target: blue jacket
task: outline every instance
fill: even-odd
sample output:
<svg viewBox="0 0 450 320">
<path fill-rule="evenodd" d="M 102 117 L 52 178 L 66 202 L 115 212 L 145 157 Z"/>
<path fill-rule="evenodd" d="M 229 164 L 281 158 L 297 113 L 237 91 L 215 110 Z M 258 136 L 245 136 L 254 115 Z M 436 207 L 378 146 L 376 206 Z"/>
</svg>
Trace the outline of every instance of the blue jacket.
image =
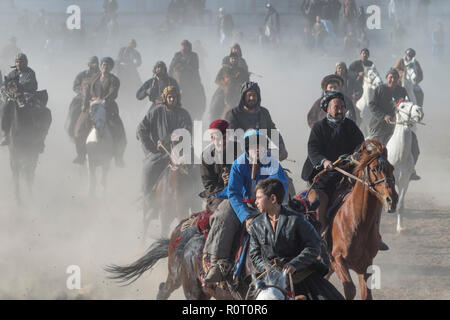
<svg viewBox="0 0 450 320">
<path fill-rule="evenodd" d="M 257 183 L 261 180 L 269 178 L 277 178 L 283 183 L 285 190 L 285 201 L 288 197 L 288 183 L 283 168 L 277 160 L 269 156 L 267 159 L 269 163 L 261 165 L 255 181 L 252 181 L 251 176 L 251 168 L 246 153 L 244 153 L 235 160 L 231 168 L 229 182 L 226 188 L 221 193 L 216 195 L 217 197 L 224 198 L 228 198 L 233 209 L 239 219 L 242 223 L 250 213 L 247 206 L 242 199 L 251 200 L 255 200 L 255 188 Z"/>
</svg>

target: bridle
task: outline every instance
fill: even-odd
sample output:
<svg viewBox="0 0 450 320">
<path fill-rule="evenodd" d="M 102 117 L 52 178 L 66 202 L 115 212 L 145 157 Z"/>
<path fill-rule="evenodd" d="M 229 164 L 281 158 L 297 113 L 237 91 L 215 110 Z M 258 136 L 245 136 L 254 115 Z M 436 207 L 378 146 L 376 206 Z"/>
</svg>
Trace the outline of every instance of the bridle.
<svg viewBox="0 0 450 320">
<path fill-rule="evenodd" d="M 339 167 L 335 167 L 334 169 L 339 172 L 351 179 L 361 183 L 366 186 L 375 194 L 383 198 L 383 195 L 375 189 L 376 185 L 380 184 L 384 182 L 386 187 L 395 184 L 395 179 L 385 176 L 382 178 L 372 182 L 370 179 L 369 171 L 369 166 L 372 162 L 376 160 L 381 159 L 380 163 L 381 162 L 387 162 L 384 156 L 379 155 L 381 156 L 375 157 L 368 161 L 364 169 L 362 179 L 354 175 L 347 172 Z M 358 161 L 352 158 L 351 161 L 357 164 L 361 164 Z"/>
<path fill-rule="evenodd" d="M 407 116 L 407 119 L 402 121 L 394 121 L 396 122 L 390 121 L 390 124 L 395 125 L 404 125 L 408 127 L 410 127 L 414 125 L 414 124 L 427 125 L 419 120 L 419 121 L 414 120 L 412 117 L 412 106 L 409 110 L 409 112 L 407 112 L 399 108 L 400 104 L 404 101 L 400 101 L 395 109 L 396 114 L 402 113 L 403 114 Z M 419 114 L 420 118 L 423 118 L 423 114 L 419 109 Z"/>
</svg>

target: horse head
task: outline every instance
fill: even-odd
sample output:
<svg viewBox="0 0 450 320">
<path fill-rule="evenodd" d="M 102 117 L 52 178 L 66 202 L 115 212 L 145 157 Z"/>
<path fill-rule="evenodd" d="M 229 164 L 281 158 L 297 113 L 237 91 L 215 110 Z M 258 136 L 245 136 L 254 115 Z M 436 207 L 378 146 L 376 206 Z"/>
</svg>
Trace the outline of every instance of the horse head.
<svg viewBox="0 0 450 320">
<path fill-rule="evenodd" d="M 372 140 L 366 140 L 361 146 L 358 152 L 359 158 L 354 173 L 384 205 L 384 210 L 390 213 L 395 212 L 398 199 L 398 195 L 395 189 L 394 167 L 389 162 L 387 159 L 387 151 L 386 146 L 381 143 L 377 138 Z"/>
<path fill-rule="evenodd" d="M 101 132 L 105 129 L 106 125 L 106 111 L 105 106 L 103 101 L 97 100 L 96 101 L 92 101 L 90 105 L 90 115 L 93 125 L 93 126 L 97 131 Z"/>
<path fill-rule="evenodd" d="M 408 101 L 400 101 L 396 107 L 396 116 L 397 122 L 401 124 L 405 124 L 410 126 L 415 124 L 420 123 L 424 116 L 423 107 L 417 105 L 412 102 Z"/>
<path fill-rule="evenodd" d="M 289 300 L 289 295 L 287 281 L 287 277 L 286 273 L 276 268 L 271 268 L 266 274 L 262 280 L 259 280 L 252 276 L 253 280 L 253 284 L 256 290 L 255 295 L 255 300 Z"/>
<path fill-rule="evenodd" d="M 368 83 L 374 91 L 374 89 L 375 89 L 383 83 L 383 82 L 375 66 L 373 65 L 373 66 L 364 68 L 364 72 L 365 76 L 364 77 L 364 81 Z"/>
</svg>

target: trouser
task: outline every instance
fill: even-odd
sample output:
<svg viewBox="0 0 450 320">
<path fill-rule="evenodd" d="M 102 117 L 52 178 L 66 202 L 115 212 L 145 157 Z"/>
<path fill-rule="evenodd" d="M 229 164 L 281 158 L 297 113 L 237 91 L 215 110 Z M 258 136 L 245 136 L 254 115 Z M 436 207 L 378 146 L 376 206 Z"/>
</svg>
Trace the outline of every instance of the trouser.
<svg viewBox="0 0 450 320">
<path fill-rule="evenodd" d="M 15 104 L 16 103 L 12 101 L 8 101 L 5 105 L 3 109 L 2 117 L 1 122 L 1 128 L 5 135 L 7 137 L 10 133 L 12 122 Z"/>
<path fill-rule="evenodd" d="M 230 258 L 234 240 L 241 228 L 241 223 L 230 204 L 229 200 L 224 200 L 210 217 L 210 230 L 204 246 L 204 252 L 217 259 L 226 259 Z"/>
<path fill-rule="evenodd" d="M 75 138 L 75 127 L 78 119 L 82 111 L 82 99 L 81 95 L 76 95 L 78 96 L 74 97 L 69 107 L 69 113 L 67 121 L 66 129 L 68 134 L 71 138 Z"/>
<path fill-rule="evenodd" d="M 392 136 L 395 127 L 393 125 L 389 125 L 385 123 L 383 123 L 374 128 L 370 128 L 369 131 L 369 139 L 371 139 L 378 138 L 383 144 L 387 144 L 389 140 Z M 414 164 L 416 164 L 418 160 L 420 154 L 420 150 L 418 141 L 417 136 L 413 131 L 412 134 L 412 139 L 411 152 L 413 156 L 414 162 Z"/>
<path fill-rule="evenodd" d="M 369 139 L 379 139 L 381 143 L 385 144 L 386 145 L 394 132 L 395 126 L 393 125 L 387 124 L 384 120 L 380 122 L 375 126 L 369 128 Z"/>
<path fill-rule="evenodd" d="M 118 113 L 111 113 L 107 112 L 107 122 L 113 139 L 114 149 L 114 154 L 115 158 L 122 158 L 127 144 L 126 135 L 123 123 Z"/>
<path fill-rule="evenodd" d="M 154 154 L 150 154 L 144 159 L 143 170 L 143 174 L 142 191 L 146 198 L 153 195 L 153 189 L 163 171 L 166 169 L 169 163 L 169 158 L 166 156 Z"/>
</svg>

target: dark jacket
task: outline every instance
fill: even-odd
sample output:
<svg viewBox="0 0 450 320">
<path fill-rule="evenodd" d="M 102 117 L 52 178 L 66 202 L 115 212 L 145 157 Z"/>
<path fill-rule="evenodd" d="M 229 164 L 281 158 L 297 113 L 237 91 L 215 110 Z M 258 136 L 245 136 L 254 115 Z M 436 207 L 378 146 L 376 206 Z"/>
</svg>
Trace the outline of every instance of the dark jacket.
<svg viewBox="0 0 450 320">
<path fill-rule="evenodd" d="M 148 80 L 139 88 L 136 94 L 136 98 L 139 100 L 144 100 L 147 96 L 151 102 L 155 103 L 159 98 L 160 100 L 163 90 L 168 86 L 174 86 L 178 88 L 178 84 L 176 80 L 171 77 L 167 76 L 164 78 L 159 80 L 155 77 Z"/>
<path fill-rule="evenodd" d="M 82 85 L 83 81 L 88 81 L 93 78 L 96 74 L 100 72 L 100 70 L 91 71 L 90 69 L 86 70 L 85 70 L 79 73 L 76 77 L 73 84 L 73 91 L 78 94 L 76 95 L 81 95 L 82 93 Z"/>
<path fill-rule="evenodd" d="M 276 126 L 272 120 L 270 113 L 267 109 L 259 105 L 261 100 L 260 92 L 257 89 L 258 97 L 258 110 L 256 114 L 256 123 L 252 122 L 249 117 L 249 113 L 244 109 L 245 93 L 249 90 L 242 92 L 241 96 L 241 100 L 238 106 L 229 111 L 224 118 L 229 122 L 229 129 L 241 129 L 245 132 L 250 129 L 263 129 L 267 130 L 267 135 L 271 140 L 271 129 L 277 130 Z M 280 161 L 284 160 L 287 156 L 287 151 L 281 134 L 279 134 L 279 157 Z M 272 142 L 277 143 L 277 140 Z"/>
<path fill-rule="evenodd" d="M 364 67 L 371 67 L 373 64 L 373 62 L 369 60 L 368 60 L 364 63 L 363 64 L 362 60 L 358 60 L 356 61 L 355 61 L 351 64 L 350 65 L 348 69 L 348 76 L 355 80 L 356 82 L 356 77 L 357 79 L 359 73 L 364 72 Z M 359 86 L 362 86 L 363 80 L 363 78 L 362 78 L 358 81 L 357 82 Z"/>
<path fill-rule="evenodd" d="M 22 72 L 19 72 L 16 68 L 7 75 L 7 80 L 18 79 L 18 88 L 19 92 L 24 93 L 33 93 L 37 91 L 38 85 L 36 78 L 35 73 L 31 68 L 27 67 L 25 67 Z"/>
<path fill-rule="evenodd" d="M 341 155 L 353 153 L 360 145 L 364 141 L 364 137 L 362 133 L 355 123 L 351 120 L 346 118 L 338 129 L 332 127 L 326 118 L 325 118 L 319 122 L 315 123 L 310 133 L 310 136 L 308 142 L 308 156 L 304 164 L 302 172 L 302 179 L 310 182 L 317 173 L 321 171 L 321 167 L 323 160 L 328 160 L 333 162 L 337 160 Z"/>
<path fill-rule="evenodd" d="M 315 123 L 325 118 L 327 113 L 323 111 L 320 107 L 320 103 L 322 99 L 322 97 L 315 101 L 313 105 L 308 113 L 307 117 L 307 121 L 310 128 L 312 128 Z M 356 124 L 359 120 L 358 114 L 352 101 L 348 96 L 344 95 L 345 104 L 347 109 L 349 112 L 349 118 L 355 122 Z"/>
<path fill-rule="evenodd" d="M 181 87 L 186 82 L 194 81 L 196 82 L 200 82 L 199 69 L 199 59 L 197 53 L 193 52 L 188 52 L 184 54 L 177 52 L 173 58 L 170 65 L 169 70 L 169 75 L 177 80 Z"/>
<path fill-rule="evenodd" d="M 105 108 L 108 113 L 117 113 L 119 112 L 117 103 L 114 101 L 117 99 L 120 86 L 120 81 L 118 77 L 110 73 L 105 77 L 104 81 L 100 81 L 101 73 L 99 73 L 93 77 L 90 84 L 89 93 L 85 98 L 84 105 L 86 109 L 89 107 L 89 101 L 93 98 L 99 98 L 105 100 Z"/>
<path fill-rule="evenodd" d="M 151 153 L 165 155 L 164 151 L 157 148 L 159 139 L 161 140 L 167 149 L 170 144 L 171 135 L 174 130 L 181 128 L 185 129 L 192 133 L 192 121 L 188 111 L 179 106 L 170 111 L 163 103 L 150 110 L 148 112 L 144 118 L 138 126 L 137 133 L 137 139 L 141 142 L 143 149 L 146 154 Z"/>
<path fill-rule="evenodd" d="M 320 253 L 320 237 L 312 225 L 300 214 L 291 211 L 282 207 L 276 227 L 276 233 L 273 230 L 267 214 L 261 214 L 256 217 L 251 224 L 249 229 L 250 239 L 249 255 L 255 268 L 258 273 L 264 272 L 266 267 L 270 267 L 274 259 L 284 260 L 295 268 L 297 272 L 309 267 L 315 263 Z"/>
<path fill-rule="evenodd" d="M 387 85 L 384 84 L 376 88 L 373 99 L 369 103 L 369 108 L 372 114 L 372 118 L 369 127 L 374 129 L 381 125 L 385 125 L 384 117 L 387 115 L 391 116 L 394 121 L 395 113 L 395 104 L 401 99 L 406 100 L 408 96 L 406 89 L 398 85 L 393 91 L 389 89 Z"/>
</svg>

